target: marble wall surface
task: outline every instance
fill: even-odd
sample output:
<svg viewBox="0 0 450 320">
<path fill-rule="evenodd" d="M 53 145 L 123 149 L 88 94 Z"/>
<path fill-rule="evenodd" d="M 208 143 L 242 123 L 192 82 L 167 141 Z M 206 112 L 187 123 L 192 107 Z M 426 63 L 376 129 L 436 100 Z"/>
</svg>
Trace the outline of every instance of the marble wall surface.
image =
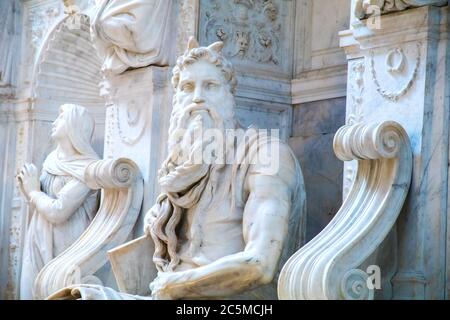
<svg viewBox="0 0 450 320">
<path fill-rule="evenodd" d="M 287 139 L 291 131 L 291 117 L 292 113 L 291 98 L 291 71 L 293 63 L 293 33 L 296 1 L 291 0 L 251 1 L 236 1 L 200 0 L 198 36 L 201 45 L 206 45 L 216 41 L 224 41 L 224 55 L 231 59 L 237 74 L 238 85 L 236 95 L 236 100 L 238 107 L 238 116 L 245 125 L 256 125 L 260 127 L 279 128 L 281 138 Z"/>
<path fill-rule="evenodd" d="M 200 7 L 199 39 L 203 44 L 222 39 L 225 43 L 225 53 L 230 56 L 237 70 L 238 78 L 238 88 L 236 98 L 238 105 L 238 116 L 245 125 L 254 124 L 262 127 L 277 128 L 281 129 L 281 136 L 289 141 L 301 163 L 304 173 L 307 196 L 307 239 L 312 238 L 328 223 L 340 207 L 342 196 L 342 163 L 334 155 L 332 144 L 334 133 L 345 121 L 345 107 L 347 64 L 344 53 L 339 46 L 338 30 L 346 29 L 349 24 L 350 2 L 346 0 L 328 0 L 268 1 L 273 5 L 265 8 L 264 1 L 256 1 L 251 5 L 245 1 L 237 5 L 231 5 L 231 1 L 201 0 Z M 263 36 L 267 36 L 271 44 L 265 47 L 259 42 Z"/>
<path fill-rule="evenodd" d="M 349 27 L 350 1 L 344 0 L 297 0 L 296 5 L 295 46 L 292 88 L 292 96 L 293 104 L 297 104 L 312 101 L 316 101 L 346 96 L 346 86 L 347 64 L 344 53 L 339 46 L 339 39 L 337 30 L 345 30 Z"/>
<path fill-rule="evenodd" d="M 289 144 L 300 161 L 304 176 L 307 200 L 307 217 L 306 240 L 310 240 L 322 230 L 330 221 L 338 210 L 342 202 L 342 191 L 343 163 L 335 155 L 333 149 L 333 139 L 336 132 L 345 122 L 345 98 L 336 98 L 328 100 L 304 103 L 295 106 L 293 116 L 293 134 L 289 140 Z"/>
<path fill-rule="evenodd" d="M 298 0 L 296 4 L 296 22 L 295 26 L 293 78 L 291 84 L 292 103 L 294 107 L 293 112 L 292 136 L 288 141 L 300 160 L 304 173 L 307 197 L 307 240 L 309 240 L 325 227 L 340 207 L 342 199 L 342 162 L 335 157 L 332 146 L 334 134 L 345 121 L 347 64 L 344 53 L 339 46 L 339 38 L 336 30 L 348 29 L 350 12 L 350 2 L 345 0 Z"/>
</svg>

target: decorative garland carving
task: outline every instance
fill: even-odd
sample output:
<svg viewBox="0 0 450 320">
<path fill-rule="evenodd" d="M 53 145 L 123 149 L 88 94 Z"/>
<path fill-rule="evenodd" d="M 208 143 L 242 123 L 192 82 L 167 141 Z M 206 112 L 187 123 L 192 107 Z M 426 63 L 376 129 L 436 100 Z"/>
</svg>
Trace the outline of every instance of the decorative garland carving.
<svg viewBox="0 0 450 320">
<path fill-rule="evenodd" d="M 146 120 L 146 115 L 142 114 L 142 110 L 137 106 L 136 106 L 134 101 L 130 100 L 126 106 L 121 106 L 115 105 L 113 106 L 115 113 L 115 120 L 117 127 L 119 136 L 122 142 L 129 145 L 133 145 L 139 140 L 143 133 L 145 128 Z M 125 119 L 129 129 L 134 129 L 132 130 L 124 130 L 121 123 L 120 119 Z M 133 135 L 132 135 L 131 131 L 135 131 Z"/>
<path fill-rule="evenodd" d="M 374 82 L 378 93 L 384 98 L 389 100 L 393 102 L 397 102 L 399 98 L 405 95 L 412 86 L 417 76 L 421 59 L 421 44 L 420 41 L 417 45 L 417 55 L 414 70 L 411 75 L 405 86 L 401 89 L 396 92 L 391 92 L 383 88 L 382 87 L 378 78 L 376 70 L 375 71 L 374 53 L 372 50 L 370 53 L 370 68 L 373 82 Z M 390 51 L 386 58 L 386 65 L 387 71 L 392 72 L 400 72 L 403 67 L 404 61 L 404 56 L 403 51 L 399 48 Z M 392 64 L 391 60 L 394 53 L 402 53 L 401 63 L 394 67 Z"/>
</svg>

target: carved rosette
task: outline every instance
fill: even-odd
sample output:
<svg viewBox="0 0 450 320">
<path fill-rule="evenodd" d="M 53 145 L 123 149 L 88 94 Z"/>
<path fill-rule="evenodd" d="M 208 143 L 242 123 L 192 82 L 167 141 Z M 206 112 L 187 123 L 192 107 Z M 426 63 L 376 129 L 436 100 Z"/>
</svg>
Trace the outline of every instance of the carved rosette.
<svg viewBox="0 0 450 320">
<path fill-rule="evenodd" d="M 138 217 L 142 202 L 143 190 L 143 181 L 137 165 L 130 159 L 121 158 L 117 159 L 100 160 L 92 163 L 86 168 L 85 175 L 88 186 L 93 189 L 102 189 L 102 196 L 101 205 L 97 214 L 89 226 L 76 242 L 61 254 L 48 263 L 40 272 L 36 278 L 33 295 L 35 299 L 44 299 L 58 290 L 71 285 L 80 283 L 95 284 L 102 284 L 101 280 L 95 276 L 95 272 L 108 262 L 107 251 L 125 242 L 132 230 Z"/>
<path fill-rule="evenodd" d="M 278 286 L 278 294 L 281 299 L 373 299 L 374 292 L 367 282 L 368 276 L 365 271 L 358 268 L 379 246 L 392 228 L 401 210 L 410 185 L 412 166 L 412 154 L 408 137 L 403 128 L 396 122 L 388 121 L 380 123 L 359 123 L 342 127 L 336 134 L 334 141 L 334 149 L 337 156 L 343 161 L 358 160 L 358 167 L 355 181 L 347 198 L 336 215 L 326 228 L 290 258 L 281 271 Z"/>
</svg>

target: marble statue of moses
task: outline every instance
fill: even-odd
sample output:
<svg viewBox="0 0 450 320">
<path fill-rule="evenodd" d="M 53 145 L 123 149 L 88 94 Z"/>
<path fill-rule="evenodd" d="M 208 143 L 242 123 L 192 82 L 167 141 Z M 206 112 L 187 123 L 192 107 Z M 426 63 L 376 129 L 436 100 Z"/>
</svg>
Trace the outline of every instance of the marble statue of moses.
<svg viewBox="0 0 450 320">
<path fill-rule="evenodd" d="M 159 172 L 159 182 L 162 191 L 155 204 L 146 215 L 144 232 L 154 243 L 153 262 L 157 271 L 156 277 L 147 286 L 150 290 L 147 296 L 133 295 L 97 285 L 83 284 L 62 289 L 49 298 L 57 299 L 196 299 L 234 297 L 247 291 L 272 284 L 279 269 L 280 260 L 286 260 L 297 248 L 287 241 L 288 234 L 300 238 L 304 225 L 304 210 L 305 200 L 303 178 L 298 162 L 287 144 L 276 138 L 262 133 L 251 128 L 244 130 L 236 119 L 234 93 L 236 85 L 236 78 L 231 64 L 222 54 L 223 42 L 216 42 L 207 47 L 200 47 L 195 39 L 191 38 L 186 51 L 178 60 L 173 72 L 172 82 L 175 89 L 169 132 L 168 155 Z M 241 130 L 242 135 L 236 135 L 236 139 L 219 139 L 234 130 Z M 198 155 L 210 154 L 214 161 L 193 159 Z M 213 152 L 205 152 L 212 144 L 222 146 Z M 256 160 L 260 154 L 268 155 L 269 162 Z M 214 132 L 207 138 L 200 132 Z M 270 298 L 276 298 L 276 291 Z"/>
</svg>

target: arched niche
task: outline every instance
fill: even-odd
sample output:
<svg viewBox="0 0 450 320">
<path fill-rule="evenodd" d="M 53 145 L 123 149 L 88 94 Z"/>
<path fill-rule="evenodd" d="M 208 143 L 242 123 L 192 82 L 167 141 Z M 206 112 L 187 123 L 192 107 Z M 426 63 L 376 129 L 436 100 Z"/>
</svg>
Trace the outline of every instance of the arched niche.
<svg viewBox="0 0 450 320">
<path fill-rule="evenodd" d="M 105 100 L 101 97 L 99 84 L 102 79 L 101 62 L 90 38 L 90 17 L 83 13 L 76 13 L 61 18 L 46 34 L 43 40 L 34 63 L 29 98 L 15 110 L 15 119 L 17 123 L 17 134 L 15 146 L 15 157 L 16 169 L 21 167 L 24 163 L 32 162 L 41 170 L 44 159 L 55 146 L 50 138 L 52 122 L 56 119 L 60 105 L 66 103 L 72 103 L 81 105 L 87 108 L 96 121 L 96 126 L 93 139 L 94 148 L 101 157 L 103 153 L 103 146 L 105 126 Z M 6 228 L 17 230 L 9 237 L 9 243 L 15 245 L 16 251 L 10 251 L 8 263 L 9 281 L 5 296 L 19 298 L 18 291 L 20 278 L 23 241 L 30 215 L 26 213 L 28 209 L 15 186 L 11 209 L 7 214 L 10 218 Z M 10 183 L 15 185 L 15 180 L 11 179 Z"/>
<path fill-rule="evenodd" d="M 46 141 L 49 136 L 52 121 L 56 118 L 59 106 L 65 103 L 72 103 L 81 105 L 87 108 L 96 121 L 96 127 L 93 140 L 95 150 L 102 156 L 103 149 L 105 118 L 105 100 L 101 97 L 99 84 L 103 77 L 101 69 L 102 62 L 91 40 L 90 31 L 90 17 L 83 13 L 77 13 L 64 17 L 47 35 L 39 51 L 34 68 L 31 93 L 31 108 L 38 125 L 34 131 L 34 141 Z M 34 155 L 37 162 L 43 161 L 45 155 L 38 152 Z M 51 141 L 45 148 L 52 149 Z M 40 145 L 39 150 L 44 149 Z"/>
</svg>

